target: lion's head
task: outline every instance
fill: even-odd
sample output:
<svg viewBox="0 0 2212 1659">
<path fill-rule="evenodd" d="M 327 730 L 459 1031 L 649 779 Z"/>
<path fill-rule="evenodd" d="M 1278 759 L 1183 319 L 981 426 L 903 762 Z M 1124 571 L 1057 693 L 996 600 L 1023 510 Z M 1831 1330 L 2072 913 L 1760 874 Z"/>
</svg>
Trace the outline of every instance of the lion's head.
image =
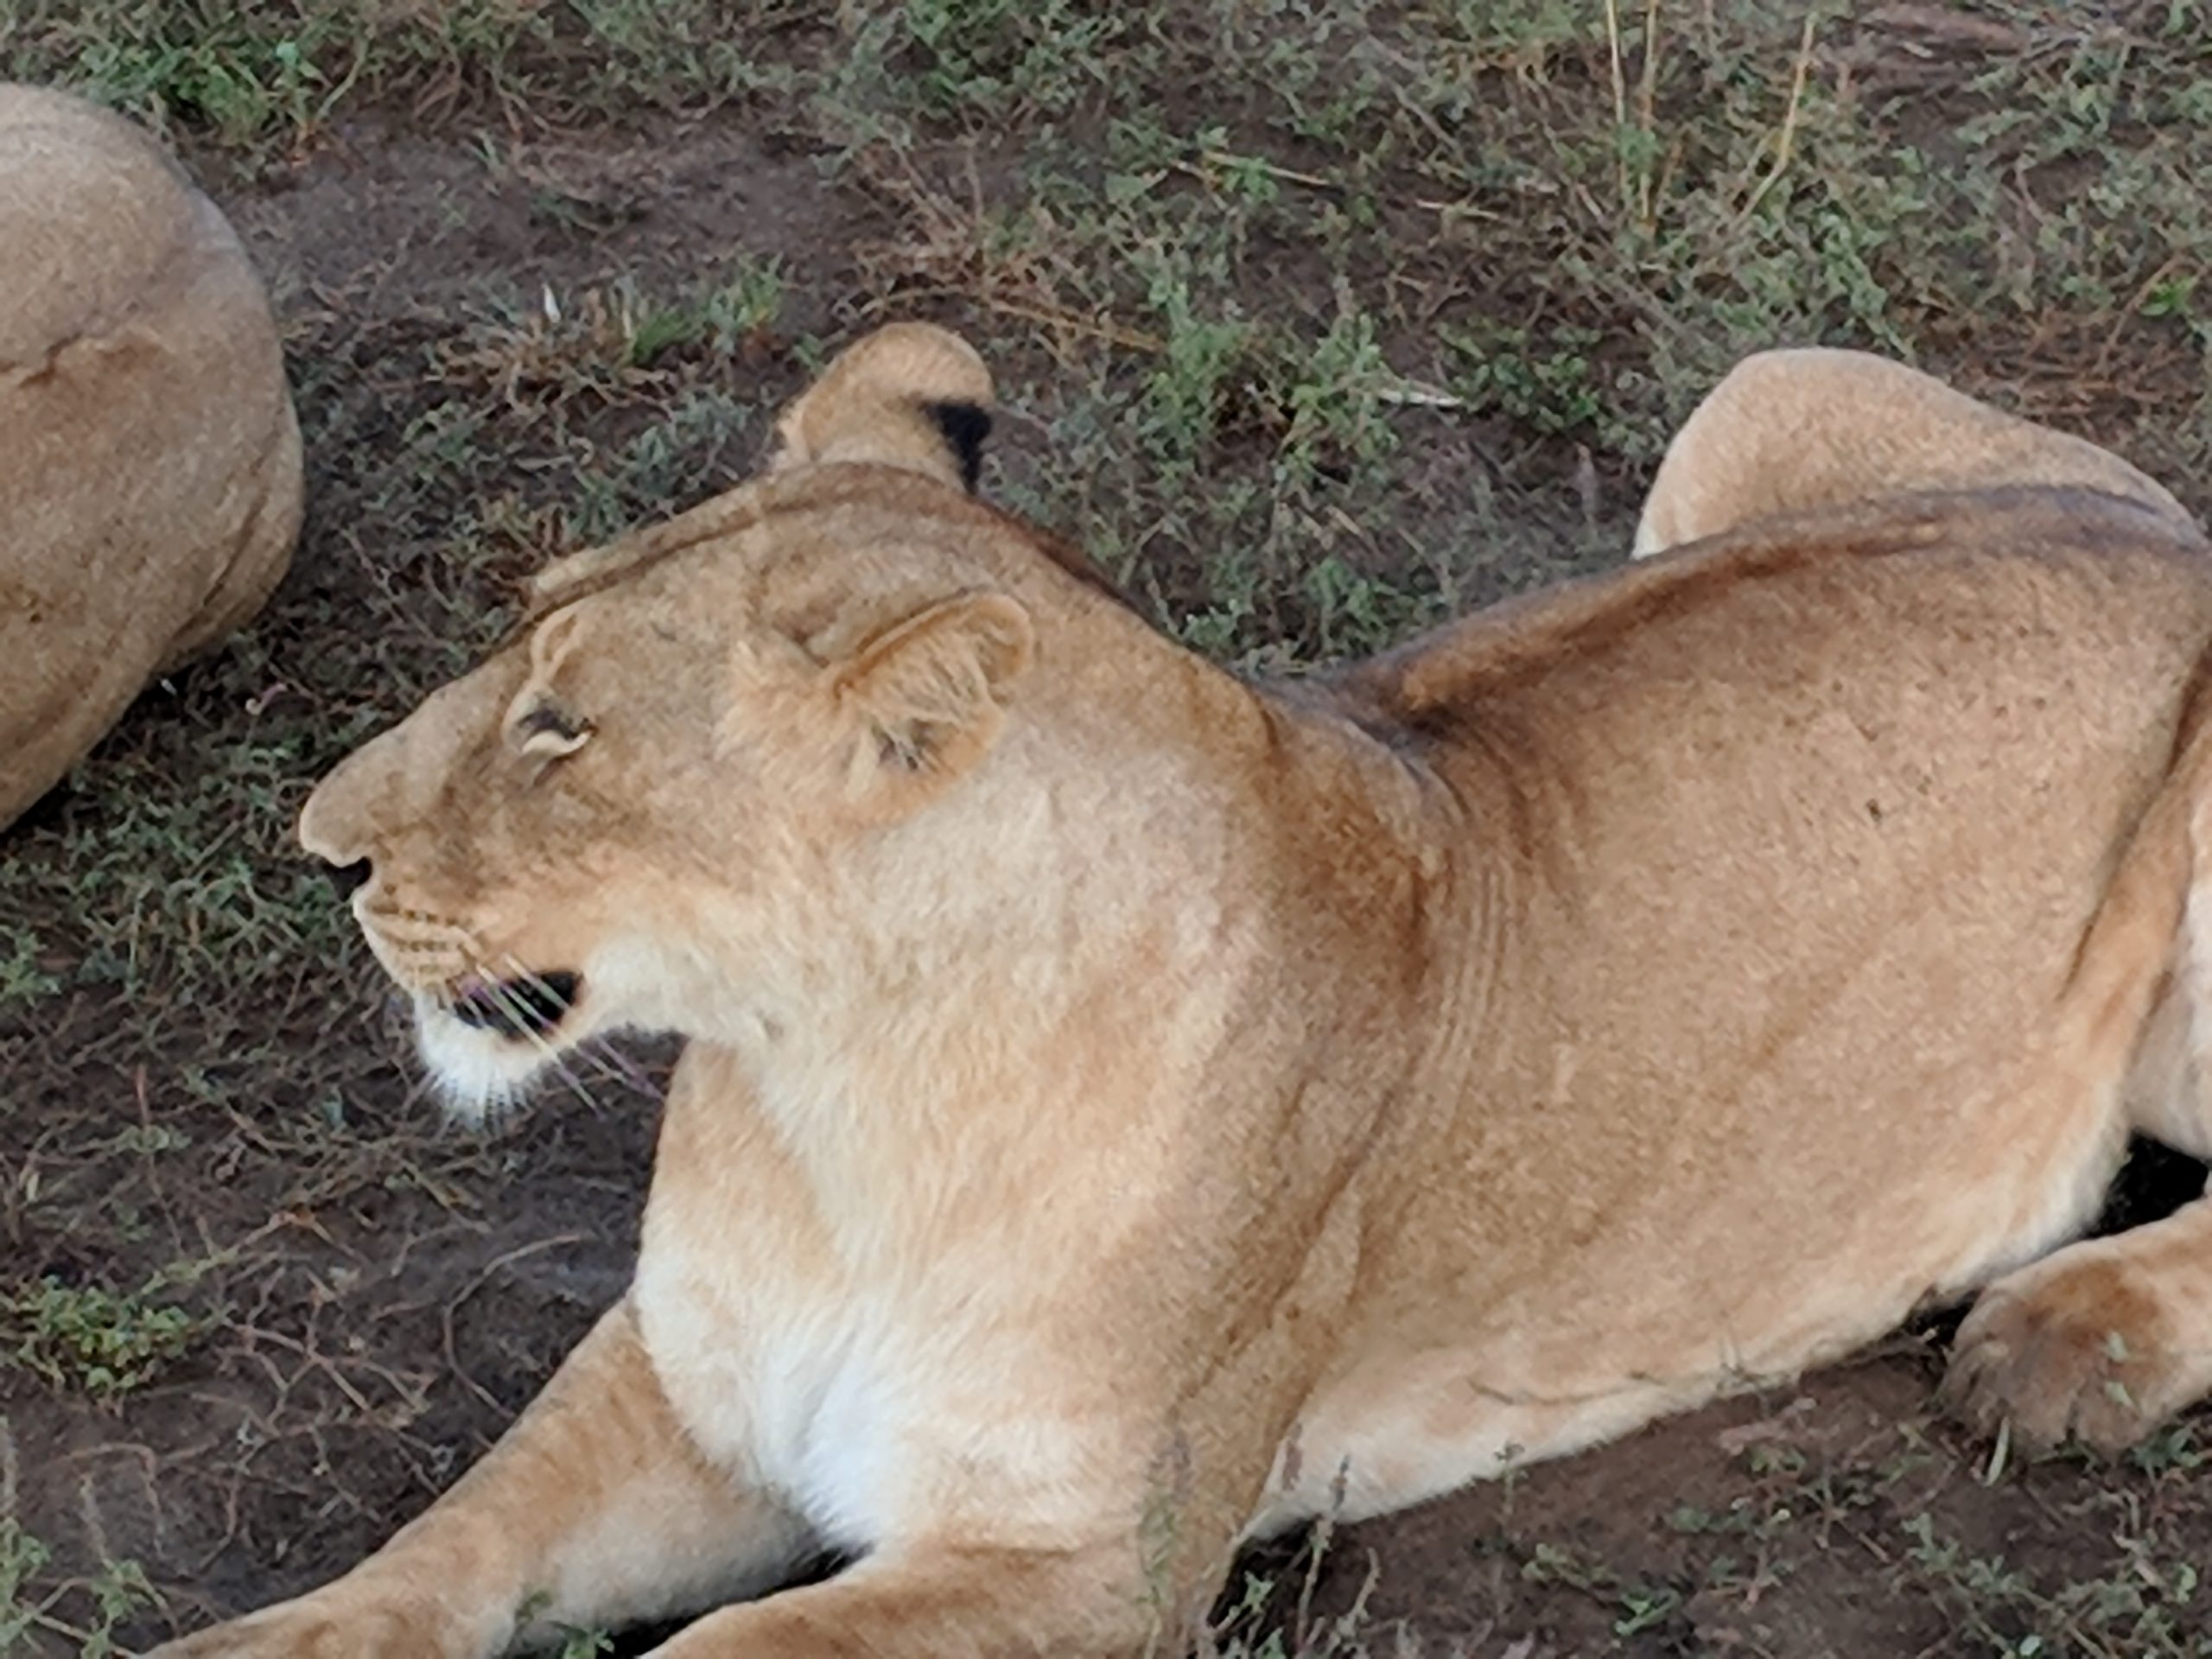
<svg viewBox="0 0 2212 1659">
<path fill-rule="evenodd" d="M 513 1095 L 553 1058 L 597 1033 L 626 1025 L 705 1033 L 732 1016 L 774 1020 L 773 981 L 868 896 L 848 853 L 895 832 L 978 767 L 1001 737 L 1007 698 L 1033 651 L 1025 584 L 1068 581 L 1020 528 L 968 495 L 991 387 L 973 352 L 951 334 L 908 324 L 862 340 L 785 415 L 772 474 L 666 524 L 559 562 L 535 579 L 524 621 L 509 644 L 343 762 L 314 791 L 300 821 L 302 844 L 335 867 L 375 956 L 414 1000 L 423 1052 L 461 1109 L 482 1108 Z"/>
</svg>

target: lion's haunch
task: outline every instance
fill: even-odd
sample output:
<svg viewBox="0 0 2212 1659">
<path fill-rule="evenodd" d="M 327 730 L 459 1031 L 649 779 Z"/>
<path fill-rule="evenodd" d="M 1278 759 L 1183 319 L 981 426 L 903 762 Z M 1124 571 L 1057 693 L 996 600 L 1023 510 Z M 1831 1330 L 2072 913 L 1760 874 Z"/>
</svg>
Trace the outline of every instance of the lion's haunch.
<svg viewBox="0 0 2212 1659">
<path fill-rule="evenodd" d="M 149 678 L 209 650 L 258 610 L 286 569 L 301 515 L 301 453 L 274 323 L 259 281 L 220 213 L 146 137 L 119 118 L 61 92 L 0 84 L 0 828 L 48 789 L 104 734 Z"/>
</svg>

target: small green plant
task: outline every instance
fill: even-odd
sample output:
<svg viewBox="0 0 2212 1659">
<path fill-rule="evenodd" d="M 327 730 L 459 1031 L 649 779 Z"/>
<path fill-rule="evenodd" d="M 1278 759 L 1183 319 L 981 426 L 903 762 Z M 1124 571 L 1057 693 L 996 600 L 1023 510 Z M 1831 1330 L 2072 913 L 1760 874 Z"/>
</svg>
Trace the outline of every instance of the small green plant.
<svg viewBox="0 0 2212 1659">
<path fill-rule="evenodd" d="M 49 1275 L 35 1281 L 0 1304 L 0 1332 L 10 1341 L 16 1362 L 56 1387 L 81 1392 L 101 1402 L 111 1402 L 155 1378 L 207 1327 L 207 1317 L 164 1296 L 173 1281 L 158 1274 L 136 1292 L 120 1293 L 97 1286 L 71 1287 Z"/>
<path fill-rule="evenodd" d="M 238 146 L 299 142 L 321 124 L 348 90 L 365 61 L 360 40 L 341 9 L 328 5 L 278 8 L 214 0 L 171 5 L 161 0 L 118 0 L 88 7 L 25 0 L 0 27 L 0 58 L 19 73 L 46 79 L 55 74 L 92 95 L 160 123 L 174 122 L 206 129 L 221 143 Z"/>
<path fill-rule="evenodd" d="M 1063 112 L 1096 82 L 1097 66 L 1127 26 L 1114 7 L 1095 8 L 1077 0 L 906 0 L 899 19 L 909 50 L 919 67 L 917 86 L 925 105 L 944 114 L 1014 107 L 1052 112 Z"/>
<path fill-rule="evenodd" d="M 675 349 L 701 345 L 717 351 L 731 351 L 774 321 L 783 305 L 783 283 L 779 263 L 772 259 L 743 264 L 727 280 L 663 306 L 636 306 L 628 327 L 627 359 L 634 366 L 650 366 L 660 355 Z"/>
<path fill-rule="evenodd" d="M 54 1555 L 49 1547 L 12 1517 L 0 1517 L 0 1655 L 14 1654 L 36 1642 L 64 1641 L 73 1644 L 75 1659 L 111 1659 L 122 1651 L 115 1637 L 118 1628 L 155 1600 L 153 1590 L 143 1569 L 134 1560 L 110 1561 L 87 1580 L 55 1584 L 44 1582 Z"/>
<path fill-rule="evenodd" d="M 30 928 L 15 924 L 0 924 L 0 1008 L 15 1002 L 31 1002 L 60 991 L 60 982 L 40 965 L 41 940 Z"/>
<path fill-rule="evenodd" d="M 577 545 L 605 541 L 643 522 L 688 504 L 734 480 L 751 460 L 765 409 L 714 390 L 701 387 L 684 395 L 600 464 L 577 475 L 567 521 Z"/>
<path fill-rule="evenodd" d="M 1167 482 L 1187 477 L 1197 470 L 1217 426 L 1226 392 L 1254 338 L 1250 325 L 1233 316 L 1216 317 L 1202 315 L 1193 296 L 1188 271 L 1180 262 L 1160 257 L 1153 268 L 1147 300 L 1165 326 L 1165 349 L 1144 384 L 1144 436 Z"/>
<path fill-rule="evenodd" d="M 1459 388 L 1471 406 L 1525 423 L 1537 433 L 1554 435 L 1598 429 L 1609 414 L 1588 353 L 1599 343 L 1592 331 L 1567 327 L 1539 340 L 1525 328 L 1499 325 L 1477 325 L 1446 332 L 1446 343 L 1465 361 Z"/>
<path fill-rule="evenodd" d="M 1390 454 L 1396 442 L 1386 414 L 1404 391 L 1404 382 L 1393 370 L 1383 350 L 1376 315 L 1357 303 L 1347 288 L 1339 287 L 1336 313 L 1322 337 L 1284 362 L 1282 399 L 1288 422 L 1276 459 L 1277 475 L 1287 485 L 1310 486 L 1325 464 L 1372 468 Z"/>
</svg>

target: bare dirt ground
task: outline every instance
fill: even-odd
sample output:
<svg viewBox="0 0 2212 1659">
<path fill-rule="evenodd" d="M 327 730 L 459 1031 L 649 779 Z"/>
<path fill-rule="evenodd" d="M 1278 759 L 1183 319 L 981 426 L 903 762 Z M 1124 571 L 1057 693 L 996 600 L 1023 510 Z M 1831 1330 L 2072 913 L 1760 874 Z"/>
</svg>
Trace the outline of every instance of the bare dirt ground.
<svg viewBox="0 0 2212 1659">
<path fill-rule="evenodd" d="M 0 12 L 0 65 L 78 80 L 164 124 L 239 225 L 277 296 L 308 448 L 311 511 L 294 574 L 265 617 L 226 653 L 149 691 L 70 784 L 0 840 L 0 1652 L 96 1656 L 302 1589 L 356 1560 L 481 1452 L 626 1279 L 667 1053 L 643 1045 L 482 1135 L 438 1122 L 380 980 L 287 833 L 312 779 L 495 634 L 514 578 L 550 555 L 703 499 L 754 464 L 772 410 L 845 337 L 893 315 L 957 325 L 1001 365 L 1009 401 L 984 488 L 1081 539 L 1182 639 L 1238 665 L 1281 670 L 1379 645 L 1433 617 L 1624 556 L 1637 496 L 1671 425 L 1742 351 L 1815 339 L 1910 355 L 1984 396 L 2115 444 L 2203 511 L 2211 306 L 2198 182 L 2212 156 L 2212 28 L 2190 6 L 1653 4 L 1154 5 L 482 3 L 367 8 L 26 3 Z M 1942 1331 L 1414 1513 L 1255 1553 L 1223 1607 L 1226 1649 L 1262 1654 L 2212 1655 L 2212 1482 L 2199 1418 L 2115 1464 L 1993 1458 L 1933 1409 Z M 2194 1195 L 2203 1171 L 2148 1151 L 2130 1169 L 2126 1219 Z"/>
</svg>

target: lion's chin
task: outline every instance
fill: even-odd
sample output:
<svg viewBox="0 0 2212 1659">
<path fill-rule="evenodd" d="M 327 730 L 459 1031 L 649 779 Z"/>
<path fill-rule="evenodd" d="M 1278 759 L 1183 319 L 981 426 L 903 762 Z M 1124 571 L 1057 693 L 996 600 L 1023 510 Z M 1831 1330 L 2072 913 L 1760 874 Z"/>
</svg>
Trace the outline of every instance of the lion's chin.
<svg viewBox="0 0 2212 1659">
<path fill-rule="evenodd" d="M 449 1118 L 470 1127 L 480 1127 L 525 1101 L 537 1084 L 561 1065 L 563 1045 L 556 1039 L 522 1039 L 474 1025 L 431 997 L 417 997 L 414 1008 L 417 1047 Z"/>
</svg>

